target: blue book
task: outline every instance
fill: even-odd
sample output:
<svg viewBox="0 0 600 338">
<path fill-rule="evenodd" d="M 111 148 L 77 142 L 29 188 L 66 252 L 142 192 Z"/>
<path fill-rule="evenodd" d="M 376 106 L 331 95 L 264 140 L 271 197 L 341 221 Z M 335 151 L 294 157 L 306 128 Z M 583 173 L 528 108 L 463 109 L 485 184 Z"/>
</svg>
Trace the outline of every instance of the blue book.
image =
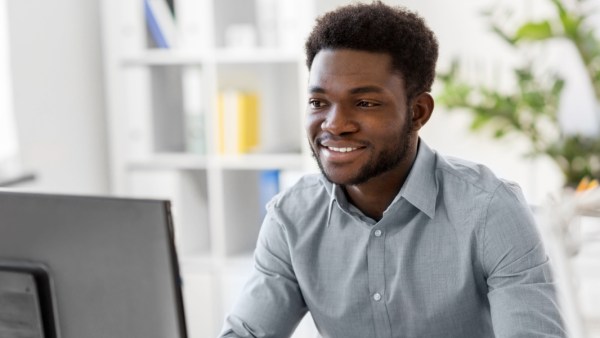
<svg viewBox="0 0 600 338">
<path fill-rule="evenodd" d="M 144 11 L 147 25 L 151 36 L 155 44 L 159 48 L 171 48 L 175 45 L 176 31 L 174 17 L 167 3 L 162 0 L 144 0 Z"/>
<path fill-rule="evenodd" d="M 266 214 L 265 206 L 275 195 L 279 193 L 280 188 L 279 183 L 279 177 L 280 173 L 279 170 L 265 170 L 260 173 L 259 182 L 259 200 L 262 212 L 261 213 L 262 219 Z"/>
</svg>

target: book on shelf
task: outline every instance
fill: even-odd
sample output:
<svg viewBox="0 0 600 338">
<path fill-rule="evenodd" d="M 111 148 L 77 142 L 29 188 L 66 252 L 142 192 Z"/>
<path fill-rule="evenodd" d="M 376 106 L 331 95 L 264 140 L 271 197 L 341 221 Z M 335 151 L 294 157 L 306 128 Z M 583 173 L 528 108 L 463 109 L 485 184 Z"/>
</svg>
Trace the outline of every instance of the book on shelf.
<svg viewBox="0 0 600 338">
<path fill-rule="evenodd" d="M 244 91 L 232 89 L 228 89 L 220 92 L 218 96 L 218 105 L 219 137 L 218 142 L 220 154 L 242 154 L 252 152 L 259 144 L 260 139 L 259 102 L 259 97 L 257 93 L 249 91 Z"/>
<path fill-rule="evenodd" d="M 185 133 L 185 151 L 189 153 L 198 154 L 206 154 L 206 121 L 204 111 L 202 73 L 201 67 L 193 66 L 183 68 L 182 78 L 183 86 L 182 86 Z"/>
<path fill-rule="evenodd" d="M 166 3 L 168 7 L 174 18 L 175 16 L 175 7 L 174 0 L 166 0 Z"/>
<path fill-rule="evenodd" d="M 264 218 L 266 214 L 265 206 L 273 197 L 279 193 L 280 189 L 280 170 L 275 169 L 271 170 L 264 170 L 260 172 L 259 177 L 259 201 L 261 208 L 261 218 Z"/>
<path fill-rule="evenodd" d="M 144 0 L 144 12 L 148 29 L 154 45 L 158 48 L 174 48 L 177 44 L 177 29 L 174 14 L 166 0 Z"/>
</svg>

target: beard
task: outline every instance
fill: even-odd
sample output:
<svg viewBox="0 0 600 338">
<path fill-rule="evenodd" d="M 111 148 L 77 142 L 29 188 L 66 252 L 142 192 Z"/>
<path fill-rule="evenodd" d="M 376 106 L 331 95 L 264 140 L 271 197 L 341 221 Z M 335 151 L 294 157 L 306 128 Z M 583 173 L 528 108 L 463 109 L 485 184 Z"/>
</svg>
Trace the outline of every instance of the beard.
<svg viewBox="0 0 600 338">
<path fill-rule="evenodd" d="M 361 167 L 353 177 L 349 178 L 343 182 L 339 182 L 333 181 L 322 163 L 315 149 L 312 145 L 310 147 L 313 157 L 316 161 L 321 172 L 328 181 L 335 184 L 344 185 L 358 185 L 366 182 L 373 178 L 389 171 L 395 168 L 407 159 L 414 132 L 412 128 L 413 124 L 412 119 L 408 118 L 403 128 L 398 134 L 396 140 L 391 144 L 378 153 L 372 155 L 368 162 Z"/>
</svg>

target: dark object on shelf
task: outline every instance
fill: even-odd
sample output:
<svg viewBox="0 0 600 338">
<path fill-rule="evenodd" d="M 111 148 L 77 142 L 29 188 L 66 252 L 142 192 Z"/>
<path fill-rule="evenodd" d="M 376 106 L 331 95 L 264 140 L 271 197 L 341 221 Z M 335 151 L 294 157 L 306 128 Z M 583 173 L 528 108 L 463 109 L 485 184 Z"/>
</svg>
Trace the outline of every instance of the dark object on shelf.
<svg viewBox="0 0 600 338">
<path fill-rule="evenodd" d="M 35 174 L 26 172 L 18 175 L 15 175 L 7 177 L 0 176 L 0 187 L 9 187 L 17 185 L 23 183 L 34 181 L 36 177 Z"/>
</svg>

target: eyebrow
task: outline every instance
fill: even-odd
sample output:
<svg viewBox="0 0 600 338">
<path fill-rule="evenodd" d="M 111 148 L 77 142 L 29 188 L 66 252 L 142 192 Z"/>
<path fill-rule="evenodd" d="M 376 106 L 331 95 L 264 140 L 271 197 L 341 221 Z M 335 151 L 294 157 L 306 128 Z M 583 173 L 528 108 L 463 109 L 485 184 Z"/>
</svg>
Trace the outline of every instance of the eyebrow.
<svg viewBox="0 0 600 338">
<path fill-rule="evenodd" d="M 383 92 L 383 89 L 379 87 L 375 86 L 365 86 L 363 87 L 359 87 L 351 89 L 350 92 L 352 94 L 375 93 L 379 93 Z"/>
<path fill-rule="evenodd" d="M 375 86 L 365 86 L 363 87 L 359 87 L 353 88 L 349 91 L 351 95 L 352 94 L 374 93 L 379 93 L 383 92 L 383 89 L 379 87 Z M 309 88 L 309 93 L 319 93 L 323 94 L 327 91 L 323 88 L 318 86 L 312 86 L 310 87 Z"/>
<path fill-rule="evenodd" d="M 326 92 L 322 87 L 316 86 L 313 86 L 309 87 L 309 93 L 319 93 L 324 94 Z"/>
</svg>

